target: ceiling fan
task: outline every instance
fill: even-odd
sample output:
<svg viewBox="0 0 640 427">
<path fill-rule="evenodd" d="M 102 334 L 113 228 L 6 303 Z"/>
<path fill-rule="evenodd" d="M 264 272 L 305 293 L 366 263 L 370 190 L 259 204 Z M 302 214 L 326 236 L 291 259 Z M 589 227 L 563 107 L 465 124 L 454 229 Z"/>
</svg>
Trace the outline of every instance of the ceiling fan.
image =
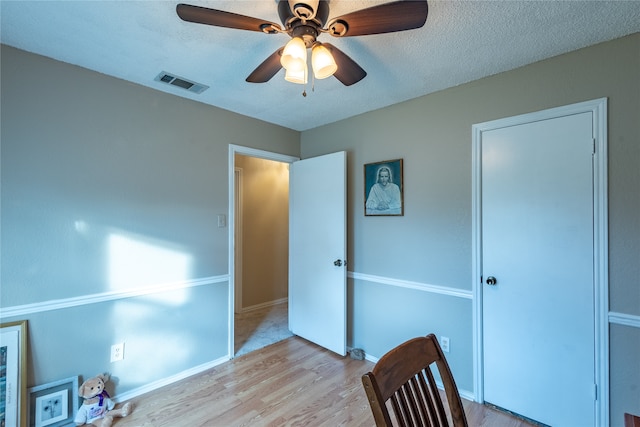
<svg viewBox="0 0 640 427">
<path fill-rule="evenodd" d="M 344 85 L 349 86 L 362 80 L 368 74 L 354 60 L 331 44 L 317 42 L 318 37 L 324 32 L 336 37 L 347 37 L 395 32 L 419 28 L 426 22 L 428 7 L 426 0 L 409 0 L 386 3 L 352 12 L 329 20 L 329 2 L 325 0 L 278 0 L 278 12 L 282 25 L 256 18 L 224 11 L 186 4 L 178 4 L 176 10 L 179 17 L 184 21 L 228 28 L 261 32 L 268 34 L 284 33 L 290 36 L 291 40 L 268 57 L 246 78 L 246 82 L 259 83 L 268 82 L 282 67 L 286 70 L 285 79 L 295 83 L 307 83 L 308 70 L 306 49 L 311 49 L 312 59 L 312 68 L 315 78 L 325 78 L 333 75 Z"/>
</svg>

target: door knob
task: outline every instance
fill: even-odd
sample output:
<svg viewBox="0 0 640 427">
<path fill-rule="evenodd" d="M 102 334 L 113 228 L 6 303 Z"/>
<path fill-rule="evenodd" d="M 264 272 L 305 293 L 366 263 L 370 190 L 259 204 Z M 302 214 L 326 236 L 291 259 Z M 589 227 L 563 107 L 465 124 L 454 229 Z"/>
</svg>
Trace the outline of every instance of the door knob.
<svg viewBox="0 0 640 427">
<path fill-rule="evenodd" d="M 339 259 L 338 259 L 334 261 L 334 265 L 339 267 L 343 265 L 343 261 Z M 344 264 L 346 267 L 346 261 L 345 259 Z"/>
<path fill-rule="evenodd" d="M 488 278 L 487 276 L 486 283 L 488 285 L 496 285 L 497 283 L 496 277 L 490 276 Z"/>
</svg>

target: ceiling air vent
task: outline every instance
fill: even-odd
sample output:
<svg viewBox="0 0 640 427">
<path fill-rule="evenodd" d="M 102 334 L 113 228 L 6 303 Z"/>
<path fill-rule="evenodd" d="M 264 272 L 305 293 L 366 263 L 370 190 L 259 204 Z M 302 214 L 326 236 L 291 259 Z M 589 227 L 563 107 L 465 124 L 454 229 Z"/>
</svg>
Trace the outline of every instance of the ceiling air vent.
<svg viewBox="0 0 640 427">
<path fill-rule="evenodd" d="M 171 74 L 163 71 L 153 80 L 158 81 L 181 88 L 197 94 L 199 94 L 209 88 L 208 86 L 185 79 Z"/>
</svg>

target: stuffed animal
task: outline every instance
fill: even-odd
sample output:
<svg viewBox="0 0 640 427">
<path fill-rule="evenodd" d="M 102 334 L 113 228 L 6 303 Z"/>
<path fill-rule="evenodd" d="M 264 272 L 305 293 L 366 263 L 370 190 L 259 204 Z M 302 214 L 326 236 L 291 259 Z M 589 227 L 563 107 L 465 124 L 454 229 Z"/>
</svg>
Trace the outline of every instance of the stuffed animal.
<svg viewBox="0 0 640 427">
<path fill-rule="evenodd" d="M 111 427 L 114 417 L 126 417 L 130 412 L 132 406 L 130 402 L 125 403 L 120 409 L 114 409 L 115 403 L 111 400 L 109 395 L 105 390 L 105 385 L 110 379 L 109 374 L 100 374 L 92 378 L 87 379 L 79 388 L 79 396 L 84 399 L 83 403 L 79 409 L 74 421 L 77 426 L 88 425 L 92 425 L 96 427 Z"/>
</svg>

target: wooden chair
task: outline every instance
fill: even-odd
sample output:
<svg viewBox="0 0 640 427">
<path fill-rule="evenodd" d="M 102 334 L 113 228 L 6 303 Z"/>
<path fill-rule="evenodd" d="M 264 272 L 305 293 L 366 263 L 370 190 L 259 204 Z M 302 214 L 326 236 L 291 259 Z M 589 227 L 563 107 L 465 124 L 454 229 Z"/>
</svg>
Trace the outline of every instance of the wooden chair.
<svg viewBox="0 0 640 427">
<path fill-rule="evenodd" d="M 629 413 L 625 413 L 624 416 L 624 422 L 625 427 L 640 427 L 640 417 L 633 415 Z"/>
<path fill-rule="evenodd" d="M 414 338 L 389 351 L 377 362 L 372 371 L 363 375 L 362 380 L 377 427 L 402 426 L 450 426 L 439 391 L 436 385 L 432 371 L 432 364 L 437 366 L 445 391 L 452 422 L 454 427 L 468 427 L 467 421 L 457 387 L 445 357 L 435 335 L 431 334 L 425 337 Z M 390 407 L 394 415 L 395 425 L 389 411 Z"/>
</svg>

